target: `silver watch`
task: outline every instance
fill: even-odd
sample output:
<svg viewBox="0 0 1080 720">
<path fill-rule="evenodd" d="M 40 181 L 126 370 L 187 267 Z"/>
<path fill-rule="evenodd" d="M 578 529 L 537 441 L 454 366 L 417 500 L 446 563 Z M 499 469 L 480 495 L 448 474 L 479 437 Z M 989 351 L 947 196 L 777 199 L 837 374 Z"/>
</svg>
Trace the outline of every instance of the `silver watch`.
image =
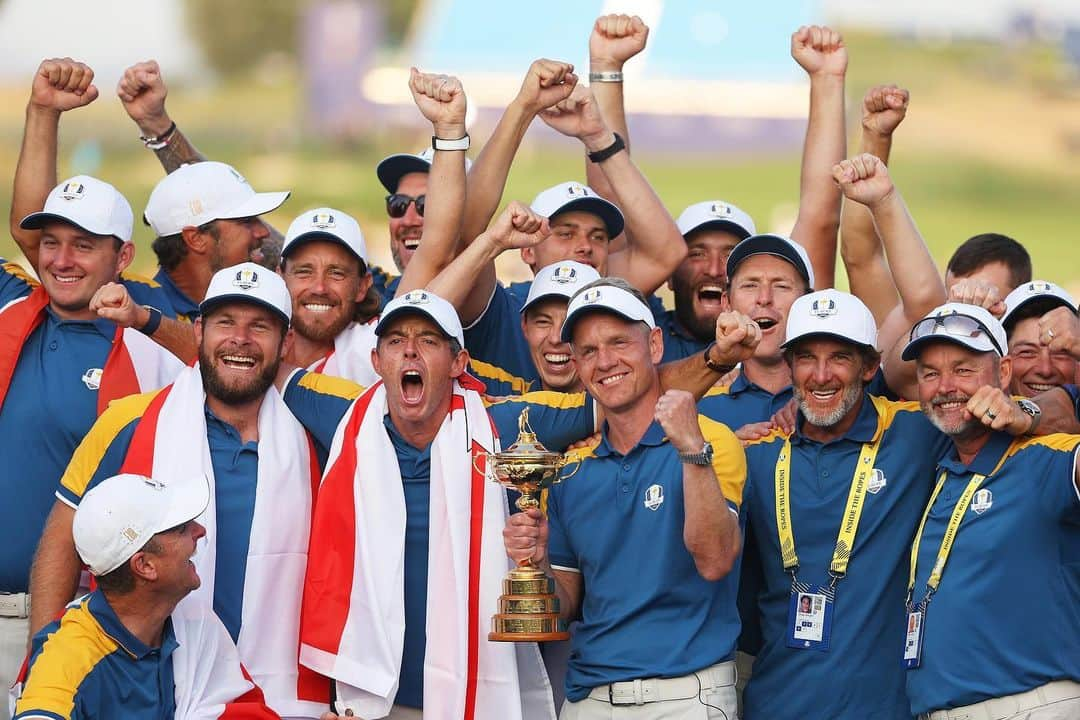
<svg viewBox="0 0 1080 720">
<path fill-rule="evenodd" d="M 701 451 L 696 453 L 678 453 L 678 457 L 681 463 L 705 466 L 711 465 L 713 458 L 713 448 L 710 442 L 706 441 L 703 446 Z"/>
<path fill-rule="evenodd" d="M 1041 418 L 1041 409 L 1038 404 L 1031 400 L 1026 398 L 1021 398 L 1016 401 L 1020 409 L 1025 413 L 1033 418 L 1033 422 L 1028 430 L 1028 434 L 1033 433 L 1039 425 Z"/>
</svg>

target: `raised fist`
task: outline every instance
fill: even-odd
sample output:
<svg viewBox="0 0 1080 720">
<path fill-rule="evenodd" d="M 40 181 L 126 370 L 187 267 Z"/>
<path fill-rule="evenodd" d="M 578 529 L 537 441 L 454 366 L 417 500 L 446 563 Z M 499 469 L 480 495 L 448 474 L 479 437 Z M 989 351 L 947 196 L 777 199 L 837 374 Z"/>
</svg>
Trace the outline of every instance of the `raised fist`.
<svg viewBox="0 0 1080 720">
<path fill-rule="evenodd" d="M 727 311 L 719 314 L 716 321 L 715 344 L 710 352 L 713 361 L 721 365 L 734 365 L 751 358 L 762 337 L 760 328 L 755 321 L 739 312 Z"/>
<path fill-rule="evenodd" d="M 442 74 L 422 73 L 414 67 L 410 71 L 409 85 L 414 100 L 424 117 L 433 124 L 436 136 L 454 140 L 465 133 L 466 98 L 463 86 L 458 78 Z M 461 133 L 452 137 L 444 133 L 449 131 Z"/>
<path fill-rule="evenodd" d="M 504 250 L 514 248 L 522 248 L 535 246 L 550 234 L 548 220 L 518 201 L 511 201 L 492 225 L 488 232 L 498 247 Z"/>
<path fill-rule="evenodd" d="M 801 26 L 791 37 L 791 56 L 810 75 L 829 75 L 842 76 L 846 73 L 847 59 L 847 52 L 840 34 L 826 26 Z"/>
<path fill-rule="evenodd" d="M 579 78 L 573 73 L 574 68 L 572 64 L 545 59 L 538 59 L 531 64 L 518 94 L 518 100 L 530 112 L 534 114 L 553 106 L 569 97 L 577 84 Z"/>
<path fill-rule="evenodd" d="M 75 61 L 70 58 L 55 58 L 42 61 L 34 77 L 31 91 L 30 104 L 40 109 L 61 112 L 84 106 L 94 101 L 99 96 L 98 88 L 92 84 L 94 73 L 90 67 L 83 63 Z"/>
<path fill-rule="evenodd" d="M 696 401 L 692 394 L 684 390 L 668 389 L 658 400 L 654 414 L 655 419 L 661 426 L 671 444 L 681 453 L 696 453 L 701 451 L 705 443 L 698 421 L 698 413 Z"/>
<path fill-rule="evenodd" d="M 640 17 L 620 14 L 612 14 L 599 17 L 595 22 L 589 41 L 590 62 L 594 70 L 620 70 L 625 62 L 643 50 L 646 45 L 649 29 Z"/>
<path fill-rule="evenodd" d="M 589 147 L 590 152 L 608 146 L 613 138 L 601 115 L 591 90 L 585 86 L 577 85 L 569 97 L 555 105 L 538 113 L 545 123 L 562 134 L 580 139 L 587 147 L 592 143 L 598 147 Z"/>
<path fill-rule="evenodd" d="M 894 187 L 885 164 L 877 157 L 869 153 L 864 153 L 843 161 L 833 166 L 833 177 L 846 197 L 851 200 L 870 207 L 880 202 L 893 192 Z"/>
<path fill-rule="evenodd" d="M 895 130 L 905 117 L 910 97 L 909 92 L 894 85 L 880 85 L 868 89 L 863 100 L 862 124 L 865 131 L 889 137 Z"/>
<path fill-rule="evenodd" d="M 125 70 L 117 86 L 117 94 L 127 113 L 145 135 L 153 137 L 159 136 L 168 131 L 171 123 L 165 109 L 167 90 L 157 62 L 152 59 L 134 64 Z"/>
<path fill-rule="evenodd" d="M 1003 316 L 1006 309 L 1005 302 L 996 286 L 978 278 L 969 277 L 957 280 L 949 289 L 948 301 L 958 303 L 974 305 L 985 309 L 999 319 Z"/>
</svg>

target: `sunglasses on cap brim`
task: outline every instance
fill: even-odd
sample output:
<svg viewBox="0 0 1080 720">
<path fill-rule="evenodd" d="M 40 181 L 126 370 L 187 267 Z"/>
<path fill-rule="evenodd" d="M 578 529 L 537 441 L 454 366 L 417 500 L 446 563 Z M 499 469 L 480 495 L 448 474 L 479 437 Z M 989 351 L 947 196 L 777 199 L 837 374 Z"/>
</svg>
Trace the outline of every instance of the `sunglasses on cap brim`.
<svg viewBox="0 0 1080 720">
<path fill-rule="evenodd" d="M 925 337 L 936 336 L 948 336 L 960 339 L 974 339 L 985 336 L 1002 357 L 1006 354 L 990 330 L 979 320 L 970 316 L 959 314 L 950 314 L 941 316 L 925 318 L 917 323 L 913 328 L 910 334 L 910 341 L 915 341 Z"/>
<path fill-rule="evenodd" d="M 417 214 L 422 217 L 424 214 L 426 195 L 423 194 L 415 197 L 401 193 L 394 193 L 386 196 L 386 210 L 388 215 L 392 218 L 398 218 L 403 217 L 406 213 L 410 204 L 415 203 Z"/>
</svg>

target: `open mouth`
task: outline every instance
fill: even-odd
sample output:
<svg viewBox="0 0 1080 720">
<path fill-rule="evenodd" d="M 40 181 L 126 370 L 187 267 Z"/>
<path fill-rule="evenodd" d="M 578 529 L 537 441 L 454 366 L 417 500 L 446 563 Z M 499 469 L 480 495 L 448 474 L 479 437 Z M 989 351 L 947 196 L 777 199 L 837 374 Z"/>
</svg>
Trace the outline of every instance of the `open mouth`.
<svg viewBox="0 0 1080 720">
<path fill-rule="evenodd" d="M 1031 389 L 1039 393 L 1045 392 L 1060 386 L 1055 383 L 1042 383 L 1026 381 L 1023 383 Z"/>
<path fill-rule="evenodd" d="M 220 356 L 221 361 L 228 368 L 240 370 L 249 370 L 255 367 L 256 361 L 254 357 L 244 355 L 232 354 Z"/>
<path fill-rule="evenodd" d="M 964 408 L 967 404 L 968 398 L 958 398 L 952 397 L 933 401 L 933 405 L 936 409 L 944 411 L 952 411 Z"/>
<path fill-rule="evenodd" d="M 418 371 L 412 370 L 407 370 L 402 374 L 401 383 L 402 397 L 405 403 L 409 405 L 415 405 L 419 404 L 423 397 L 424 385 L 422 377 Z"/>
<path fill-rule="evenodd" d="M 55 273 L 50 273 L 55 281 L 60 284 L 73 284 L 78 282 L 83 279 L 83 276 L 65 275 L 58 275 Z"/>
<path fill-rule="evenodd" d="M 819 389 L 811 390 L 809 394 L 817 401 L 823 403 L 827 403 L 831 401 L 839 394 L 840 390 L 839 388 L 833 388 L 831 389 Z"/>
<path fill-rule="evenodd" d="M 310 312 L 315 313 L 323 313 L 331 311 L 334 306 L 329 304 L 321 303 L 303 303 L 303 307 Z"/>
<path fill-rule="evenodd" d="M 407 250 L 414 251 L 418 248 L 421 238 L 419 237 L 409 237 L 403 239 L 403 245 Z"/>
<path fill-rule="evenodd" d="M 698 289 L 697 296 L 698 300 L 704 304 L 718 304 L 721 302 L 723 293 L 721 286 L 711 284 L 702 286 Z"/>
<path fill-rule="evenodd" d="M 609 376 L 599 381 L 601 385 L 607 387 L 612 385 L 618 382 L 626 377 L 626 373 L 621 373 L 615 375 Z"/>
<path fill-rule="evenodd" d="M 569 354 L 559 353 L 545 353 L 543 356 L 545 362 L 557 368 L 565 367 L 569 364 L 571 358 Z"/>
<path fill-rule="evenodd" d="M 763 332 L 767 331 L 777 326 L 778 322 L 774 318 L 768 317 L 758 317 L 753 319 L 754 321 Z"/>
</svg>

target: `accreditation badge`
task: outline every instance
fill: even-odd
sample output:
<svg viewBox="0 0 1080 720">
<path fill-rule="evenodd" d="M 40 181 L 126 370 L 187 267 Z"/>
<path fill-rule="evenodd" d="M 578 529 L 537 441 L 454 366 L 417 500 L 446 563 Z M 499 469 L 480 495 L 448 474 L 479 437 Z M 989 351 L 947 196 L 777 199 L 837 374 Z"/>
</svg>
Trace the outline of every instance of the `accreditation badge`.
<svg viewBox="0 0 1080 720">
<path fill-rule="evenodd" d="M 907 613 L 907 627 L 903 658 L 904 668 L 913 669 L 919 667 L 921 660 L 921 653 L 923 642 L 923 633 L 925 622 L 925 610 L 912 610 Z"/>
<path fill-rule="evenodd" d="M 812 584 L 807 585 L 799 584 L 798 588 L 793 588 L 790 597 L 788 629 L 786 641 L 787 648 L 810 649 L 824 652 L 829 650 L 829 646 L 835 597 L 832 589 Z"/>
</svg>

